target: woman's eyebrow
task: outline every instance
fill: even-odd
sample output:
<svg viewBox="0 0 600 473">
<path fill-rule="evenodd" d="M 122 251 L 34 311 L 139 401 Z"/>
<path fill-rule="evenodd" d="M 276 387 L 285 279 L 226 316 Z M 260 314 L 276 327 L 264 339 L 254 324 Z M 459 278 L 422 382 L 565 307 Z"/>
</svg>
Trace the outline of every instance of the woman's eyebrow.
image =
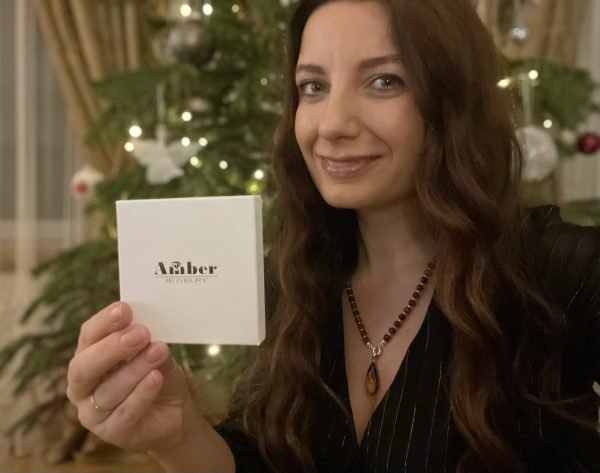
<svg viewBox="0 0 600 473">
<path fill-rule="evenodd" d="M 296 67 L 296 74 L 301 73 L 299 72 L 304 72 L 322 75 L 326 75 L 324 69 L 320 66 L 309 64 L 298 64 Z"/>
<path fill-rule="evenodd" d="M 358 66 L 358 70 L 365 70 L 385 64 L 392 63 L 402 65 L 402 61 L 400 55 L 396 54 L 390 54 L 388 55 L 373 57 L 365 59 L 359 62 Z M 298 64 L 295 70 L 296 74 L 304 72 L 322 75 L 325 75 L 325 71 L 323 67 L 312 64 Z"/>
<path fill-rule="evenodd" d="M 401 65 L 403 64 L 401 58 L 399 54 L 390 54 L 387 55 L 369 58 L 362 60 L 359 64 L 358 69 L 363 70 L 370 69 L 384 64 L 393 63 Z"/>
</svg>

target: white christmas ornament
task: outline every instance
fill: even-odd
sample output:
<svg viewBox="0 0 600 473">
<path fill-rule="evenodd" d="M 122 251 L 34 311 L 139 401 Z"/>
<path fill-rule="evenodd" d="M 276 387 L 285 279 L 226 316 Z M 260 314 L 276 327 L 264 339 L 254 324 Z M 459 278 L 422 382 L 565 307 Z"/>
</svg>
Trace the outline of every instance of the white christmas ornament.
<svg viewBox="0 0 600 473">
<path fill-rule="evenodd" d="M 517 130 L 516 134 L 523 150 L 524 159 L 524 163 L 522 175 L 523 180 L 528 182 L 535 181 L 541 181 L 549 176 L 558 164 L 559 158 L 559 151 L 552 137 L 546 130 L 532 125 L 528 125 Z"/>
<path fill-rule="evenodd" d="M 140 140 L 133 140 L 135 148 L 133 154 L 139 164 L 146 168 L 146 179 L 149 184 L 156 185 L 165 184 L 176 178 L 180 177 L 184 174 L 180 167 L 184 166 L 197 152 L 200 148 L 200 144 L 190 144 L 186 146 L 180 140 L 167 144 L 167 135 L 165 125 L 158 125 L 156 134 L 158 139 Z"/>
<path fill-rule="evenodd" d="M 100 172 L 88 165 L 86 165 L 74 174 L 70 184 L 72 195 L 78 199 L 85 199 L 91 196 L 95 188 L 96 184 L 104 179 L 104 176 Z"/>
</svg>

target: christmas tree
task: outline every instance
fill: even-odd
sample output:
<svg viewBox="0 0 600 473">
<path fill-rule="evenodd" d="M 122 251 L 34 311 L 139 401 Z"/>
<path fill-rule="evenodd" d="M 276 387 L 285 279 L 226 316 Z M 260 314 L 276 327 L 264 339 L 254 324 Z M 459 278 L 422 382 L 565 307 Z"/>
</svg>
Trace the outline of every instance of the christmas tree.
<svg viewBox="0 0 600 473">
<path fill-rule="evenodd" d="M 88 212 L 100 224 L 97 238 L 58 255 L 35 269 L 33 275 L 45 277 L 45 286 L 23 315 L 23 323 L 34 317 L 42 322 L 42 331 L 20 337 L 0 350 L 0 374 L 13 362 L 17 363 L 14 376 L 16 397 L 34 385 L 45 389 L 48 395 L 11 429 L 27 431 L 39 424 L 41 418 L 69 419 L 64 383 L 67 365 L 76 347 L 81 322 L 119 297 L 115 205 L 116 200 L 221 195 L 262 194 L 267 241 L 272 222 L 275 193 L 270 180 L 268 154 L 274 127 L 281 109 L 284 30 L 290 6 L 278 0 L 257 0 L 250 2 L 148 2 L 143 26 L 148 32 L 148 52 L 136 70 L 113 75 L 93 84 L 104 105 L 102 114 L 89 130 L 86 143 L 97 148 L 117 145 L 122 149 L 118 165 L 110 176 L 85 168 L 73 178 L 73 192 L 88 199 Z M 591 99 L 594 85 L 586 72 L 538 58 L 505 61 L 506 75 L 497 86 L 512 90 L 519 113 L 516 122 L 527 156 L 525 175 L 530 184 L 546 180 L 553 172 L 560 156 L 567 158 L 577 149 L 590 154 L 598 150 L 597 135 L 591 134 L 576 138 L 576 127 L 594 107 Z M 247 347 L 171 346 L 174 354 L 190 378 L 217 379 L 225 388 L 225 400 L 249 354 Z M 595 202 L 575 203 L 566 211 L 576 221 L 600 214 L 600 205 Z M 50 461 L 60 461 L 73 454 L 81 434 L 74 426 L 73 434 L 54 450 Z M 524 40 L 521 25 L 508 22 L 505 31 L 517 40 Z M 540 200 L 534 192 L 531 201 Z"/>
<path fill-rule="evenodd" d="M 288 17 L 288 6 L 278 0 L 260 0 L 250 4 L 222 2 L 147 2 L 143 27 L 149 32 L 147 53 L 138 69 L 110 76 L 92 85 L 104 104 L 102 113 L 89 129 L 86 142 L 92 147 L 122 148 L 117 170 L 108 177 L 87 166 L 73 177 L 73 194 L 87 201 L 87 211 L 99 224 L 99 235 L 91 241 L 62 253 L 36 268 L 33 275 L 47 278 L 43 289 L 23 314 L 22 323 L 34 318 L 42 322 L 44 330 L 20 337 L 0 351 L 0 373 L 14 360 L 19 364 L 14 373 L 15 397 L 33 387 L 46 393 L 43 400 L 15 425 L 9 432 L 27 431 L 50 418 L 73 423 L 65 393 L 66 368 L 76 346 L 80 327 L 87 318 L 119 297 L 115 204 L 116 200 L 226 195 L 257 194 L 262 195 L 266 244 L 272 224 L 274 196 L 267 159 L 274 127 L 282 106 L 283 29 Z M 232 386 L 251 349 L 247 347 L 174 345 L 171 350 L 190 378 L 218 379 L 220 399 L 209 399 L 208 406 L 215 422 L 221 416 Z M 74 427 L 71 435 L 50 451 L 49 461 L 56 462 L 71 456 L 81 440 L 81 433 Z"/>
</svg>

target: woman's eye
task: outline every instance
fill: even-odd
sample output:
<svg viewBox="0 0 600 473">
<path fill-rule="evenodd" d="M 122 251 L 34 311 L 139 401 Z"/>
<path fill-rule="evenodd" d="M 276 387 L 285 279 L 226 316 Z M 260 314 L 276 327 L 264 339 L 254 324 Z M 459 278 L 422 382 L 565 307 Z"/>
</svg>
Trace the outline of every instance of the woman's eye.
<svg viewBox="0 0 600 473">
<path fill-rule="evenodd" d="M 392 75 L 385 75 L 377 77 L 373 80 L 371 84 L 375 89 L 384 91 L 395 90 L 404 85 L 403 80 L 396 76 Z"/>
<path fill-rule="evenodd" d="M 299 84 L 298 87 L 299 94 L 302 96 L 314 96 L 324 91 L 325 88 L 323 84 L 317 81 L 311 81 L 305 81 Z"/>
</svg>

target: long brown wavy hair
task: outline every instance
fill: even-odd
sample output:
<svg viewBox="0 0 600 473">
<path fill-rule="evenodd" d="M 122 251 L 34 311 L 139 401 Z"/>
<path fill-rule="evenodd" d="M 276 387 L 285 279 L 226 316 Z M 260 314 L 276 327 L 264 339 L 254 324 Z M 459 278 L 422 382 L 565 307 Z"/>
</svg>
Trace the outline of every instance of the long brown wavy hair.
<svg viewBox="0 0 600 473">
<path fill-rule="evenodd" d="M 394 39 L 409 76 L 408 84 L 426 124 L 425 145 L 415 173 L 417 194 L 437 240 L 436 301 L 454 329 L 448 388 L 454 420 L 469 446 L 460 463 L 459 472 L 486 472 L 494 464 L 494 471 L 521 472 L 525 467 L 505 437 L 520 399 L 539 403 L 559 399 L 562 318 L 547 304 L 527 272 L 523 210 L 519 196 L 521 156 L 511 120 L 511 98 L 496 85 L 500 76 L 493 42 L 468 0 L 380 0 L 388 11 Z M 332 208 L 326 204 L 311 180 L 295 137 L 294 118 L 298 103 L 295 72 L 303 30 L 310 15 L 327 0 L 300 0 L 289 27 L 286 97 L 283 114 L 274 140 L 273 167 L 278 187 L 280 218 L 271 256 L 275 274 L 271 284 L 277 286 L 278 300 L 268 326 L 267 336 L 250 370 L 237 389 L 231 412 L 248 434 L 256 438 L 261 452 L 276 472 L 308 472 L 316 469 L 308 446 L 316 403 L 323 389 L 343 405 L 322 381 L 319 368 L 324 330 L 337 314 L 344 282 L 348 280 L 357 266 L 359 235 L 355 211 Z M 526 310 L 527 316 L 512 317 L 500 308 L 507 295 Z"/>
</svg>

